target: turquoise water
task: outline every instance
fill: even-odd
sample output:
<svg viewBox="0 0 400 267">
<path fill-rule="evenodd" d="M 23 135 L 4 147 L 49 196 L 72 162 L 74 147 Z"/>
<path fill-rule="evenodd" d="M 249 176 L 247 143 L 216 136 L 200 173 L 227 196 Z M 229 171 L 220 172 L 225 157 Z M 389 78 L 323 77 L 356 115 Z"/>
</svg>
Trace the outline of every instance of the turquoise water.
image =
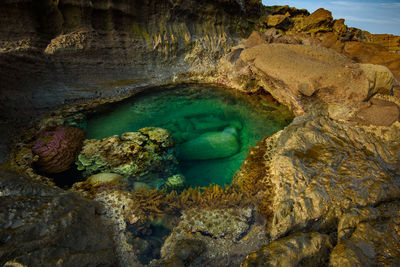
<svg viewBox="0 0 400 267">
<path fill-rule="evenodd" d="M 260 140 L 266 135 L 270 135 L 280 130 L 292 121 L 292 115 L 286 107 L 278 104 L 272 100 L 270 96 L 262 95 L 246 95 L 226 89 L 195 85 L 183 85 L 167 88 L 158 88 L 142 93 L 124 101 L 110 105 L 88 118 L 86 130 L 87 138 L 94 138 L 99 139 L 150 126 L 168 129 L 175 140 L 176 146 L 176 153 L 179 163 L 178 173 L 185 175 L 187 184 L 193 186 L 207 186 L 214 183 L 219 185 L 230 184 L 235 172 L 239 169 L 248 152 L 249 146 L 256 145 L 256 140 Z"/>
</svg>

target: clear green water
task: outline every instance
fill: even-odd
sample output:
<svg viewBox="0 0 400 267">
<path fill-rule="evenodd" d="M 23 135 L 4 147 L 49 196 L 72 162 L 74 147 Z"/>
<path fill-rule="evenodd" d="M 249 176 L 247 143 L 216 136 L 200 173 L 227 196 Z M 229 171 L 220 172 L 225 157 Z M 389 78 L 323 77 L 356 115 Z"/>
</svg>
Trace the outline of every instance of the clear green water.
<svg viewBox="0 0 400 267">
<path fill-rule="evenodd" d="M 184 175 L 188 184 L 192 186 L 207 186 L 214 183 L 219 185 L 230 184 L 235 172 L 239 169 L 248 152 L 249 146 L 256 145 L 256 140 L 260 140 L 266 135 L 270 135 L 280 130 L 292 121 L 293 117 L 291 113 L 287 108 L 272 101 L 270 97 L 263 95 L 246 95 L 226 89 L 195 85 L 182 85 L 171 88 L 157 88 L 129 99 L 108 106 L 88 119 L 86 130 L 87 138 L 94 138 L 99 139 L 114 135 L 118 135 L 130 131 L 136 131 L 141 128 L 151 126 L 164 128 L 170 131 L 175 140 L 179 168 L 178 172 Z"/>
</svg>

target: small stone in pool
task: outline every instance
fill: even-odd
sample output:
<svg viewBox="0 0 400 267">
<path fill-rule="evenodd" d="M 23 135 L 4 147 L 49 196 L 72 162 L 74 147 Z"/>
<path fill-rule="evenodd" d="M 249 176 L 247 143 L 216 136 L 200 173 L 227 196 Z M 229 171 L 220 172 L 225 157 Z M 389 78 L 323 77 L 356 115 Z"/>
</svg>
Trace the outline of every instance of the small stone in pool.
<svg viewBox="0 0 400 267">
<path fill-rule="evenodd" d="M 223 158 L 231 156 L 237 153 L 240 149 L 240 147 L 237 130 L 233 127 L 226 127 L 223 131 L 219 132 L 207 132 L 201 135 L 197 138 L 193 139 L 182 144 L 178 148 L 178 158 L 181 160 L 203 160 Z"/>
</svg>

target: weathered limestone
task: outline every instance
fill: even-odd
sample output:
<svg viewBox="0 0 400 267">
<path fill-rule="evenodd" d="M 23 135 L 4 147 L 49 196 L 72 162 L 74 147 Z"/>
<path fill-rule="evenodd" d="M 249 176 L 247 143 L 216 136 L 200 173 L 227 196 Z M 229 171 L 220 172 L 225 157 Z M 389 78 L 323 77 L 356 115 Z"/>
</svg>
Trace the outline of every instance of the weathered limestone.
<svg viewBox="0 0 400 267">
<path fill-rule="evenodd" d="M 269 175 L 266 179 L 274 185 L 273 210 L 273 215 L 270 234 L 274 238 L 279 237 L 287 233 L 304 229 L 335 229 L 337 220 L 341 217 L 344 211 L 352 207 L 372 205 L 398 198 L 400 194 L 400 170 L 398 162 L 400 154 L 400 145 L 399 141 L 400 131 L 398 123 L 387 129 L 388 140 L 383 136 L 377 136 L 361 127 L 331 120 L 321 116 L 313 117 L 309 116 L 295 118 L 293 123 L 278 134 L 275 153 L 271 155 Z"/>
<path fill-rule="evenodd" d="M 400 263 L 400 248 L 399 244 L 400 234 L 400 206 L 398 201 L 394 201 L 387 203 L 383 203 L 375 208 L 368 207 L 361 209 L 356 208 L 352 209 L 342 217 L 339 223 L 338 234 L 339 241 L 333 250 L 330 257 L 330 266 L 398 266 Z"/>
</svg>

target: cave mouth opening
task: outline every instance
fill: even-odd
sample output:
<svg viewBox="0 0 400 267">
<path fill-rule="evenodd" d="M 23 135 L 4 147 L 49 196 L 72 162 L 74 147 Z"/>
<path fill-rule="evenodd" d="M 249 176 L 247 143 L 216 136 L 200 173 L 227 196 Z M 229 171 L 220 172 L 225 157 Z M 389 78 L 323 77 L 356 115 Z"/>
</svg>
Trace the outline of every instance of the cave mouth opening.
<svg viewBox="0 0 400 267">
<path fill-rule="evenodd" d="M 266 135 L 270 135 L 282 129 L 292 121 L 293 115 L 286 106 L 281 105 L 268 94 L 264 92 L 248 94 L 212 85 L 196 84 L 181 84 L 148 89 L 122 101 L 110 104 L 103 105 L 87 113 L 85 119 L 78 123 L 85 129 L 86 139 L 100 139 L 129 132 L 135 132 L 146 127 L 157 127 L 169 130 L 175 145 L 172 153 L 176 159 L 175 164 L 170 166 L 168 171 L 154 171 L 147 175 L 145 179 L 138 179 L 141 187 L 144 182 L 147 187 L 154 189 L 165 188 L 165 184 L 171 182 L 168 177 L 175 177 L 171 180 L 176 186 L 193 187 L 206 187 L 211 184 L 224 185 L 229 185 L 245 158 L 250 146 L 254 145 Z"/>
</svg>

